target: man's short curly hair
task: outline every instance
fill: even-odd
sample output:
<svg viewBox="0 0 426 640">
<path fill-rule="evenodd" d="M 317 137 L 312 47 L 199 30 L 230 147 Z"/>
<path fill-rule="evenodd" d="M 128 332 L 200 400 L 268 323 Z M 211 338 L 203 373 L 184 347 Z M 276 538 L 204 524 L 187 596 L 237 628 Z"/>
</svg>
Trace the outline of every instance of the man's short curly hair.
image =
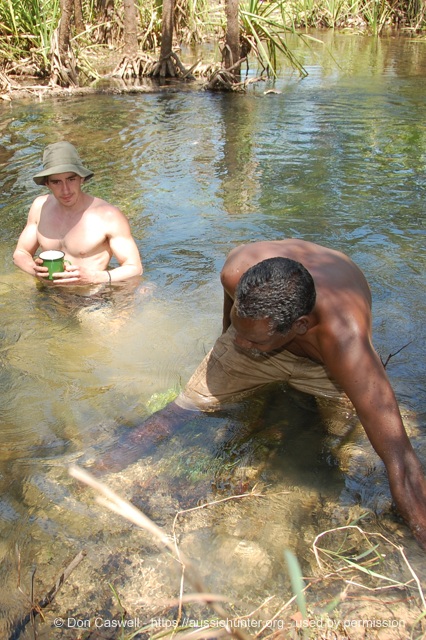
<svg viewBox="0 0 426 640">
<path fill-rule="evenodd" d="M 277 257 L 264 260 L 248 269 L 241 278 L 236 289 L 235 300 L 237 315 L 243 318 L 251 318 L 255 319 L 270 318 L 275 331 L 285 334 L 291 329 L 293 323 L 299 318 L 310 313 L 314 308 L 316 297 L 315 285 L 311 275 L 302 264 L 287 258 Z"/>
</svg>

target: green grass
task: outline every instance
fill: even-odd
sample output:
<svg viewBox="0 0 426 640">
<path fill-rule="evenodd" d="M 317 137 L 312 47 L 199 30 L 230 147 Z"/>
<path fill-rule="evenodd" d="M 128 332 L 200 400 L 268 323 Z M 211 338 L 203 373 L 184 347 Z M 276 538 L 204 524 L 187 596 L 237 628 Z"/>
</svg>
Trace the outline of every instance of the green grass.
<svg viewBox="0 0 426 640">
<path fill-rule="evenodd" d="M 423 0 L 324 0 L 240 0 L 240 19 L 242 36 L 250 45 L 264 72 L 272 76 L 276 74 L 278 55 L 284 55 L 302 76 L 307 73 L 286 44 L 286 35 L 308 27 L 347 28 L 361 29 L 367 33 L 380 36 L 388 26 L 397 26 L 420 34 L 426 30 L 426 12 Z M 60 0 L 1 0 L 0 5 L 0 51 L 1 69 L 6 70 L 32 64 L 41 76 L 50 73 L 50 50 L 52 35 L 58 24 L 60 16 Z M 206 0 L 176 0 L 175 28 L 177 40 L 182 43 L 192 44 L 210 40 L 219 40 L 223 33 L 225 22 L 223 5 Z M 140 50 L 152 51 L 158 48 L 161 38 L 162 0 L 138 0 Z M 98 13 L 96 0 L 83 0 L 83 13 L 87 31 L 78 40 L 79 54 L 83 55 L 85 46 L 92 47 L 100 42 L 95 40 L 102 18 Z M 120 48 L 122 33 L 120 28 L 113 28 L 113 47 Z M 114 11 L 119 15 L 122 10 L 122 3 L 117 0 Z"/>
</svg>

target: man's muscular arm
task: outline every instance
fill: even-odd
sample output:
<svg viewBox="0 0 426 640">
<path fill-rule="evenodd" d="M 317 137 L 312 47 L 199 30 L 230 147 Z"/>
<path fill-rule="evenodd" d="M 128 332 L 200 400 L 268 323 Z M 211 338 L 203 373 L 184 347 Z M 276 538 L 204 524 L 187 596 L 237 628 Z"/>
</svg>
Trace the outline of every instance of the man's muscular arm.
<svg viewBox="0 0 426 640">
<path fill-rule="evenodd" d="M 346 327 L 344 338 L 334 339 L 331 335 L 323 337 L 322 344 L 323 353 L 329 354 L 323 359 L 330 374 L 341 386 L 352 402 L 371 444 L 386 466 L 391 492 L 397 508 L 421 546 L 426 550 L 426 480 L 421 464 L 414 451 L 404 427 L 396 398 L 382 363 L 371 343 L 368 332 L 357 328 L 349 333 Z"/>
<path fill-rule="evenodd" d="M 33 257 L 38 249 L 39 245 L 37 238 L 37 226 L 41 208 L 47 196 L 39 196 L 33 203 L 29 212 L 26 225 L 21 234 L 14 252 L 13 257 L 14 264 L 22 270 L 33 276 L 39 273 L 47 273 L 47 268 L 39 265 L 35 262 Z"/>
<path fill-rule="evenodd" d="M 243 274 L 233 258 L 233 250 L 228 257 L 221 271 L 220 278 L 224 293 L 223 314 L 223 333 L 225 333 L 231 324 L 231 312 L 234 302 L 235 291 L 240 279 Z"/>
</svg>

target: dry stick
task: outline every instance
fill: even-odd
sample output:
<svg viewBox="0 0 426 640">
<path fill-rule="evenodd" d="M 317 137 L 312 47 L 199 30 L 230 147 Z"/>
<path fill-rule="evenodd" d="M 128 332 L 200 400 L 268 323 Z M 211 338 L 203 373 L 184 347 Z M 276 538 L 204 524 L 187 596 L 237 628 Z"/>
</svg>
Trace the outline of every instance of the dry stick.
<svg viewBox="0 0 426 640">
<path fill-rule="evenodd" d="M 187 77 L 192 75 L 192 73 L 196 67 L 200 64 L 201 60 L 202 59 L 200 59 L 189 68 L 184 74 L 182 79 L 186 79 Z"/>
<path fill-rule="evenodd" d="M 170 551 L 174 554 L 175 550 L 174 544 L 168 535 L 142 512 L 129 502 L 121 498 L 112 490 L 104 484 L 96 479 L 86 471 L 75 465 L 70 465 L 69 472 L 71 476 L 93 488 L 101 495 L 96 498 L 97 502 L 149 532 Z M 181 565 L 185 565 L 188 580 L 198 593 L 204 593 L 205 589 L 196 569 L 191 562 L 180 553 L 180 558 L 175 558 Z M 206 598 L 206 602 L 222 620 L 228 620 L 229 617 L 227 613 L 215 600 Z M 240 640 L 253 640 L 252 636 L 237 628 L 232 630 L 227 623 L 224 628 L 229 635 L 237 637 Z"/>
<path fill-rule="evenodd" d="M 27 625 L 32 619 L 52 602 L 63 585 L 73 571 L 83 559 L 86 555 L 86 552 L 82 549 L 69 564 L 58 578 L 53 586 L 46 596 L 35 605 L 32 605 L 31 610 L 28 614 L 16 623 L 14 630 L 9 637 L 8 640 L 17 640 Z"/>
<path fill-rule="evenodd" d="M 263 497 L 263 495 L 259 493 L 255 493 L 256 485 L 250 492 L 233 496 L 229 496 L 224 498 L 199 505 L 198 506 L 177 512 L 173 521 L 172 527 L 175 550 L 178 558 L 181 556 L 176 537 L 176 527 L 178 518 L 183 515 L 191 512 L 201 510 L 214 505 L 232 500 L 240 499 L 246 497 L 251 497 L 255 496 L 259 497 Z M 180 586 L 180 602 L 178 610 L 178 620 L 180 620 L 182 613 L 183 590 L 184 584 L 184 573 L 185 567 L 182 563 L 182 570 Z"/>
<path fill-rule="evenodd" d="M 178 511 L 175 516 L 172 527 L 176 550 L 179 554 L 177 546 L 175 530 L 178 518 L 183 515 L 187 514 L 191 512 L 202 510 L 224 502 L 239 500 L 243 498 L 250 497 L 266 497 L 261 493 L 256 493 L 256 484 L 251 491 L 246 493 L 229 496 L 202 504 L 196 506 L 185 510 Z"/>
<path fill-rule="evenodd" d="M 389 354 L 384 362 L 382 361 L 383 366 L 385 369 L 387 365 L 392 357 L 396 356 L 399 353 L 405 348 L 410 345 L 413 341 L 414 340 L 411 340 L 395 352 Z"/>
</svg>

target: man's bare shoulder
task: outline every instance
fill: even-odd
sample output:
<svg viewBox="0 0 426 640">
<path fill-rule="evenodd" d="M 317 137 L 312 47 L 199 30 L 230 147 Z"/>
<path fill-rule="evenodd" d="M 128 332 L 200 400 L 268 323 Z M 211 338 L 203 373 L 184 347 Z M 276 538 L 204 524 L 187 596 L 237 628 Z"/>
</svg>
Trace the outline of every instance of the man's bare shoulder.
<svg viewBox="0 0 426 640">
<path fill-rule="evenodd" d="M 97 197 L 93 197 L 93 199 L 89 206 L 87 207 L 86 212 L 92 216 L 96 216 L 102 219 L 103 223 L 120 224 L 127 224 L 128 221 L 126 216 L 119 207 Z"/>
<path fill-rule="evenodd" d="M 298 261 L 304 264 L 304 260 L 307 256 L 316 252 L 321 247 L 312 243 L 297 239 L 282 239 L 284 240 L 259 241 L 240 245 L 231 250 L 226 259 L 221 274 L 221 281 L 226 290 L 230 293 L 233 293 L 240 278 L 249 268 L 262 261 L 271 258 L 280 257 L 287 258 Z"/>
<path fill-rule="evenodd" d="M 45 194 L 43 195 L 37 196 L 34 200 L 31 206 L 32 209 L 41 209 L 42 206 L 51 198 L 50 194 Z"/>
<path fill-rule="evenodd" d="M 309 256 L 328 253 L 334 254 L 338 255 L 338 252 L 305 240 L 290 238 L 266 241 L 259 241 L 240 245 L 231 250 L 224 265 L 224 269 L 233 269 L 237 268 L 246 270 L 252 266 L 266 259 L 277 257 L 287 258 L 304 263 Z"/>
<path fill-rule="evenodd" d="M 113 213 L 120 210 L 118 207 L 96 196 L 90 196 L 91 201 L 88 207 L 88 210 L 96 212 L 100 214 L 111 212 Z"/>
<path fill-rule="evenodd" d="M 41 213 L 46 204 L 51 200 L 51 196 L 49 194 L 45 194 L 36 197 L 32 203 L 29 211 L 28 218 L 29 222 L 38 222 Z"/>
<path fill-rule="evenodd" d="M 288 258 L 302 264 L 310 273 L 314 280 L 317 291 L 332 297 L 337 293 L 341 292 L 342 288 L 360 292 L 365 299 L 370 301 L 370 294 L 368 284 L 361 270 L 349 257 L 339 251 L 310 242 L 299 239 L 284 239 L 272 241 L 261 241 L 238 246 L 229 253 L 221 273 L 221 280 L 225 289 L 232 295 L 242 275 L 251 267 L 266 259 L 277 257 Z"/>
<path fill-rule="evenodd" d="M 88 209 L 89 210 L 99 215 L 112 216 L 124 216 L 124 214 L 119 207 L 93 195 L 93 199 Z"/>
</svg>

